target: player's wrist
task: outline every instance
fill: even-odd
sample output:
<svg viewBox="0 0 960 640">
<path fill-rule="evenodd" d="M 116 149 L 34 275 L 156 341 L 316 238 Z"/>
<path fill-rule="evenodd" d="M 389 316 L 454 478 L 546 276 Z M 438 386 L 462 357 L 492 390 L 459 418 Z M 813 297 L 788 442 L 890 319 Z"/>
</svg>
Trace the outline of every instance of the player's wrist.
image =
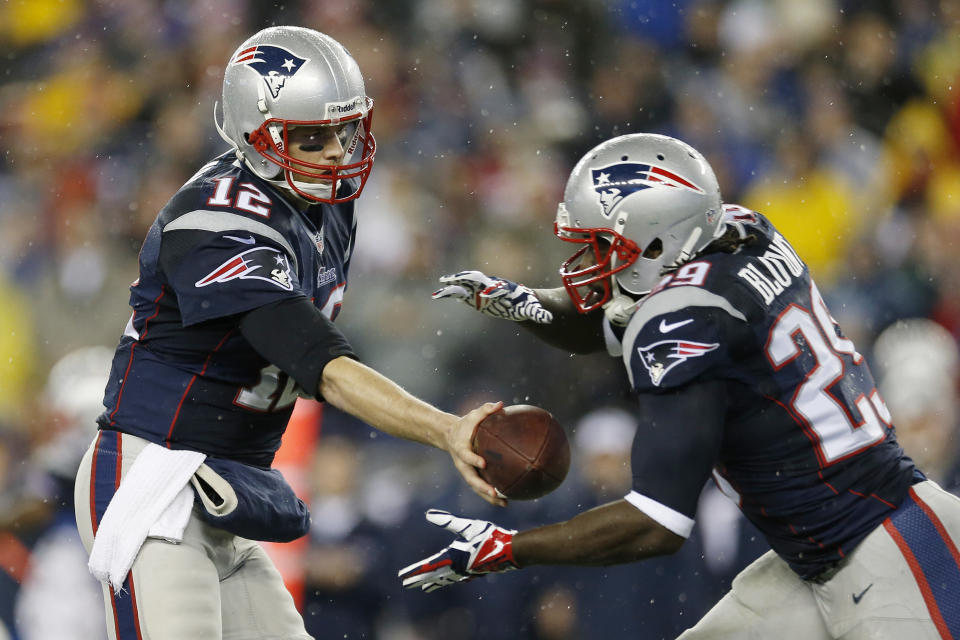
<svg viewBox="0 0 960 640">
<path fill-rule="evenodd" d="M 468 570 L 473 574 L 482 574 L 505 571 L 519 568 L 515 561 L 512 541 L 516 531 L 504 529 L 492 524 L 493 529 L 490 533 L 476 549 Z"/>
<path fill-rule="evenodd" d="M 529 564 L 523 560 L 524 556 L 524 544 L 523 540 L 525 536 L 523 532 L 515 532 L 511 537 L 509 548 L 509 558 L 514 568 L 519 569 L 523 568 Z M 517 544 L 518 540 L 521 544 Z"/>
</svg>

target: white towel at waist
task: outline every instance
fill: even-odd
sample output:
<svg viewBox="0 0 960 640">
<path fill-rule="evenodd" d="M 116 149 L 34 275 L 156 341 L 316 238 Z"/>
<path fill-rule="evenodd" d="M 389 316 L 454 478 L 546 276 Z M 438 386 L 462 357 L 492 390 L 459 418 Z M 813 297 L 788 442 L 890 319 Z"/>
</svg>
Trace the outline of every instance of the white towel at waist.
<svg viewBox="0 0 960 640">
<path fill-rule="evenodd" d="M 191 513 L 194 493 L 188 483 L 191 477 L 203 462 L 206 456 L 198 452 L 168 449 L 152 443 L 143 449 L 122 479 L 99 524 L 88 564 L 91 573 L 102 582 L 107 582 L 119 591 L 146 537 L 160 537 L 175 542 L 181 541 Z"/>
</svg>

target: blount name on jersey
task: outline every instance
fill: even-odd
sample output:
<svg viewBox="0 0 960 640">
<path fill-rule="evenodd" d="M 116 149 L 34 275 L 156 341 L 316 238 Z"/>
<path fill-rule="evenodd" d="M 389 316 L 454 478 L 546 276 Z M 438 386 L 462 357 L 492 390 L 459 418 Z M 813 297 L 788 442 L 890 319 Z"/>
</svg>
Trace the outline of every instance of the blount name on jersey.
<svg viewBox="0 0 960 640">
<path fill-rule="evenodd" d="M 792 278 L 800 275 L 803 271 L 804 265 L 789 243 L 777 232 L 769 248 L 753 262 L 742 268 L 737 275 L 746 281 L 759 292 L 767 306 L 792 283 Z"/>
</svg>

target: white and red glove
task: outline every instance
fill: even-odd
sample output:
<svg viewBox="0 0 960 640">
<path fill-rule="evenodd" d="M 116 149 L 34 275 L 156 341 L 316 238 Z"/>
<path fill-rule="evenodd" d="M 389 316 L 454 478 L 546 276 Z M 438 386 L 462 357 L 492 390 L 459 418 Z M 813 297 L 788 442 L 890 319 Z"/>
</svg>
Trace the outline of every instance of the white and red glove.
<svg viewBox="0 0 960 640">
<path fill-rule="evenodd" d="M 443 276 L 439 278 L 440 283 L 445 285 L 432 294 L 432 299 L 451 298 L 459 299 L 484 314 L 495 318 L 516 321 L 530 320 L 539 324 L 551 324 L 554 315 L 543 307 L 533 290 L 523 285 L 493 276 L 489 276 L 479 271 L 470 270 Z"/>
<path fill-rule="evenodd" d="M 426 519 L 430 522 L 460 536 L 463 540 L 457 540 L 438 553 L 401 569 L 398 574 L 405 588 L 419 588 L 427 593 L 451 584 L 470 580 L 480 575 L 517 569 L 512 552 L 512 543 L 515 530 L 507 530 L 487 521 L 457 517 L 447 511 L 431 509 L 426 512 Z"/>
</svg>

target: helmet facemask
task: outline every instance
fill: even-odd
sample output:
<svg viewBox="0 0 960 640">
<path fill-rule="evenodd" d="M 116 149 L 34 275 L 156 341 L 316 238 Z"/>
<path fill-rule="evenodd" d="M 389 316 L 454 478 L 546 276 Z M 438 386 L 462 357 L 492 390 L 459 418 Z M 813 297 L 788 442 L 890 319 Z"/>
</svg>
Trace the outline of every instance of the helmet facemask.
<svg viewBox="0 0 960 640">
<path fill-rule="evenodd" d="M 372 168 L 376 142 L 370 130 L 372 115 L 372 100 L 367 98 L 366 114 L 358 113 L 345 118 L 309 121 L 269 118 L 248 136 L 247 140 L 257 153 L 283 170 L 284 186 L 305 200 L 333 204 L 352 200 L 360 194 Z M 341 127 L 335 134 L 344 151 L 343 160 L 340 164 L 322 164 L 295 158 L 289 153 L 291 130 L 299 127 Z M 338 194 L 343 181 L 356 177 L 361 181 L 356 189 L 346 194 Z M 359 151 L 361 157 L 357 162 L 351 162 L 353 155 Z"/>
<path fill-rule="evenodd" d="M 555 235 L 564 241 L 584 245 L 560 266 L 560 277 L 572 301 L 581 313 L 587 313 L 603 306 L 613 297 L 615 285 L 612 276 L 632 265 L 642 253 L 641 248 L 633 241 L 608 228 L 575 228 L 562 222 L 565 213 L 561 203 L 555 228 Z"/>
</svg>

